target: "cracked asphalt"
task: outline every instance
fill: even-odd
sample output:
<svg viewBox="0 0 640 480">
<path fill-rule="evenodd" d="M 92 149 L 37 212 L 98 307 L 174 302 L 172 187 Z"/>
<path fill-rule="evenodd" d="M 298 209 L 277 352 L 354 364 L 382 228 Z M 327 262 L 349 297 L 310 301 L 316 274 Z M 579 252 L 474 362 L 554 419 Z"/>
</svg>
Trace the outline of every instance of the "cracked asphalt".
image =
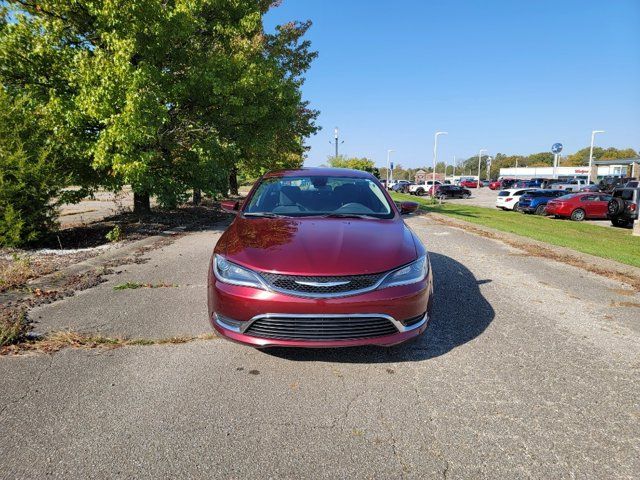
<svg viewBox="0 0 640 480">
<path fill-rule="evenodd" d="M 640 468 L 640 296 L 625 285 L 569 266 L 529 255 L 501 243 L 419 217 L 407 220 L 429 248 L 436 282 L 434 320 L 426 334 L 414 342 L 390 349 L 308 350 L 255 350 L 218 339 L 174 345 L 139 346 L 108 350 L 68 349 L 52 355 L 33 354 L 0 358 L 0 478 L 204 478 L 636 478 Z M 172 244 L 147 253 L 147 263 L 122 266 L 104 284 L 29 312 L 38 332 L 66 329 L 137 338 L 158 338 L 211 332 L 206 317 L 206 267 L 219 230 L 186 234 Z M 114 291 L 113 286 L 129 281 L 172 284 L 167 288 Z"/>
</svg>

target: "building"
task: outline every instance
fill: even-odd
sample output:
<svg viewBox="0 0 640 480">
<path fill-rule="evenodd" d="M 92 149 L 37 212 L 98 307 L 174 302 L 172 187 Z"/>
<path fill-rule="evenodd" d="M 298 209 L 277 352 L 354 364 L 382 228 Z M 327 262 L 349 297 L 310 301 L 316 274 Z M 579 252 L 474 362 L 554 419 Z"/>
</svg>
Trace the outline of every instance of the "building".
<svg viewBox="0 0 640 480">
<path fill-rule="evenodd" d="M 611 175 L 616 176 L 632 176 L 632 170 L 635 164 L 637 171 L 637 166 L 640 159 L 630 159 L 626 160 L 600 161 L 593 161 L 597 170 L 597 177 L 602 177 Z M 499 176 L 505 178 L 521 178 L 525 179 L 536 178 L 554 178 L 554 168 L 550 166 L 548 167 L 529 167 L 507 168 L 501 168 Z M 588 178 L 589 174 L 589 167 L 588 166 L 566 167 L 556 167 L 556 177 L 579 177 Z"/>
</svg>

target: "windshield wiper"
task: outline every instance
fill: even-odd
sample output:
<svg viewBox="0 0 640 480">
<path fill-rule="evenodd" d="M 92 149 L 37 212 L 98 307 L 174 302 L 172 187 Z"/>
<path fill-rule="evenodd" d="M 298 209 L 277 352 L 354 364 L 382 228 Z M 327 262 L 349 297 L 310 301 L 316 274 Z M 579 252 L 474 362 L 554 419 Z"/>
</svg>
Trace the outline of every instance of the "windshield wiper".
<svg viewBox="0 0 640 480">
<path fill-rule="evenodd" d="M 277 218 L 288 217 L 285 215 L 279 214 L 271 212 L 250 212 L 246 213 L 243 213 L 243 216 L 248 217 L 269 218 Z"/>
<path fill-rule="evenodd" d="M 352 218 L 373 219 L 378 219 L 378 217 L 375 217 L 370 215 L 353 213 L 341 213 L 333 212 L 335 213 L 331 213 L 324 215 L 322 215 L 322 218 Z"/>
</svg>

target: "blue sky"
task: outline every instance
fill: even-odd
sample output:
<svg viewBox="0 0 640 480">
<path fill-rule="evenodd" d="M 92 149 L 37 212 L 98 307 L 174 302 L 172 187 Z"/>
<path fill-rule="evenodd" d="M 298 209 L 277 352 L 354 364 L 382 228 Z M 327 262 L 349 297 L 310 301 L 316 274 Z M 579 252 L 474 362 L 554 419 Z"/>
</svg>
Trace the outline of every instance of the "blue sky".
<svg viewBox="0 0 640 480">
<path fill-rule="evenodd" d="M 306 166 L 323 164 L 332 152 L 333 127 L 339 126 L 344 143 L 341 154 L 370 157 L 380 166 L 386 163 L 386 149 L 395 149 L 394 160 L 409 168 L 432 163 L 434 131 L 444 130 L 450 133 L 439 142 L 439 160 L 452 161 L 454 155 L 463 159 L 486 147 L 490 153 L 525 154 L 549 150 L 554 141 L 564 143 L 564 153 L 571 153 L 589 144 L 591 129 L 607 130 L 597 137 L 597 145 L 640 148 L 640 0 L 541 0 L 479 1 L 286 0 L 266 16 L 267 29 L 290 20 L 312 20 L 314 24 L 308 36 L 319 56 L 307 76 L 303 94 L 321 114 L 318 122 L 324 129 L 307 143 L 311 146 Z"/>
</svg>

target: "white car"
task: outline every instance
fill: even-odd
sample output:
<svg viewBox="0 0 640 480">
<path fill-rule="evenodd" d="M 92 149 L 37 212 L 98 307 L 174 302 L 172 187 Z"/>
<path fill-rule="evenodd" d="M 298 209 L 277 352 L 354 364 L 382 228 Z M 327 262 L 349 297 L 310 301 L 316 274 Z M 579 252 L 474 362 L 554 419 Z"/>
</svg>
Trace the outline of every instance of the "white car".
<svg viewBox="0 0 640 480">
<path fill-rule="evenodd" d="M 414 184 L 409 186 L 409 193 L 413 195 L 422 196 L 426 194 L 434 183 L 431 179 L 427 181 L 420 184 Z M 443 183 L 437 180 L 436 180 L 434 185 L 440 185 Z"/>
<path fill-rule="evenodd" d="M 517 189 L 510 189 L 499 191 L 496 201 L 496 207 L 505 210 L 512 210 L 517 209 L 518 202 L 520 197 L 526 193 L 537 189 L 528 188 L 528 189 L 519 188 Z"/>
</svg>

